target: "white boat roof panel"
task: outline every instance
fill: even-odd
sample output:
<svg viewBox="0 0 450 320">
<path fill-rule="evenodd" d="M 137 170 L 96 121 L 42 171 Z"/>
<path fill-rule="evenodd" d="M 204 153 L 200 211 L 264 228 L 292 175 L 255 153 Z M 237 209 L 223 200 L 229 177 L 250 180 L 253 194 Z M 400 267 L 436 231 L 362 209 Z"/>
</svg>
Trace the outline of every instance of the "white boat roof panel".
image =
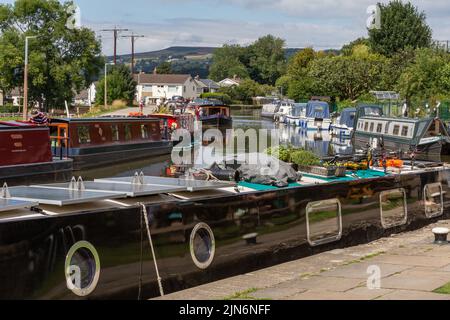
<svg viewBox="0 0 450 320">
<path fill-rule="evenodd" d="M 22 209 L 32 207 L 38 205 L 38 202 L 17 200 L 9 198 L 0 198 L 0 212 L 10 211 L 18 209 Z"/>
<path fill-rule="evenodd" d="M 145 185 L 121 183 L 106 181 L 89 181 L 87 182 L 83 182 L 86 191 L 98 192 L 103 193 L 116 193 L 127 196 L 132 198 L 137 197 L 161 194 L 162 193 L 169 193 L 183 191 L 187 189 L 183 186 L 173 186 L 169 185 L 165 186 L 155 185 Z M 40 187 L 56 189 L 69 189 L 70 183 L 60 183 L 56 184 L 42 185 Z"/>
<path fill-rule="evenodd" d="M 38 186 L 30 187 L 23 186 L 19 187 L 15 187 L 9 188 L 9 191 L 13 200 L 17 200 L 33 202 L 50 205 L 63 206 L 84 203 L 101 200 L 124 198 L 126 197 L 126 193 L 110 192 L 97 192 L 87 190 L 83 191 L 64 189 L 60 189 Z"/>
<path fill-rule="evenodd" d="M 196 191 L 200 191 L 204 190 L 217 189 L 234 185 L 234 183 L 226 181 L 212 181 L 192 180 L 180 178 L 167 178 L 163 177 L 143 176 L 143 184 L 148 185 L 162 187 L 180 187 L 182 190 L 175 190 L 170 192 L 189 191 L 193 192 Z M 121 183 L 132 184 L 135 177 L 121 177 L 117 178 L 96 179 L 95 182 L 104 182 Z M 160 193 L 168 192 L 163 189 Z"/>
</svg>

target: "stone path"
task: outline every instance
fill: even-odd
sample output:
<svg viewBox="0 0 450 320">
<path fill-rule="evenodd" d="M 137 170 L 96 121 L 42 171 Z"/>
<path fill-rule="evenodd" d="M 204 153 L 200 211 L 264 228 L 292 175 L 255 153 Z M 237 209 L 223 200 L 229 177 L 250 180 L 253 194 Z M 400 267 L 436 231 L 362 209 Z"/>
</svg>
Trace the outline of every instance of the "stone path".
<svg viewBox="0 0 450 320">
<path fill-rule="evenodd" d="M 331 251 L 258 271 L 175 293 L 158 299 L 175 300 L 197 300 L 250 299 L 295 300 L 413 300 L 417 299 L 450 300 L 450 294 L 435 293 L 434 291 L 450 282 L 450 244 L 442 246 L 433 244 L 434 237 L 430 230 L 438 225 L 450 228 L 450 221 L 442 221 L 422 229 L 378 240 L 369 244 Z M 379 284 L 374 277 L 369 280 L 371 273 L 367 272 L 380 272 Z M 379 285 L 379 289 L 372 289 Z M 368 282 L 372 288 L 368 288 Z"/>
</svg>

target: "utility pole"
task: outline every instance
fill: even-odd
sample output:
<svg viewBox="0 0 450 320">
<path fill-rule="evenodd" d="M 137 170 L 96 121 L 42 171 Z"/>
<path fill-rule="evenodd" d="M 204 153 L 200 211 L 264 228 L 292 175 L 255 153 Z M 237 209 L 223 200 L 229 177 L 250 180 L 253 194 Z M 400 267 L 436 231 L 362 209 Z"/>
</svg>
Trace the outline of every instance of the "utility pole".
<svg viewBox="0 0 450 320">
<path fill-rule="evenodd" d="M 117 40 L 119 32 L 125 31 L 129 31 L 129 29 L 119 29 L 116 27 L 113 28 L 115 29 L 104 29 L 100 31 L 105 32 L 113 32 L 114 36 L 114 64 L 118 63 L 117 62 Z"/>
<path fill-rule="evenodd" d="M 25 56 L 24 77 L 24 87 L 23 108 L 23 120 L 26 121 L 28 120 L 28 44 L 30 39 L 33 39 L 38 37 L 36 36 L 27 36 L 25 39 Z"/>
<path fill-rule="evenodd" d="M 131 40 L 131 56 L 132 54 L 131 61 L 131 71 L 132 75 L 134 75 L 135 65 L 135 42 L 137 39 L 138 38 L 143 38 L 146 36 L 142 35 L 135 35 L 133 32 L 131 35 L 126 35 L 121 37 L 124 38 L 130 38 Z"/>
</svg>

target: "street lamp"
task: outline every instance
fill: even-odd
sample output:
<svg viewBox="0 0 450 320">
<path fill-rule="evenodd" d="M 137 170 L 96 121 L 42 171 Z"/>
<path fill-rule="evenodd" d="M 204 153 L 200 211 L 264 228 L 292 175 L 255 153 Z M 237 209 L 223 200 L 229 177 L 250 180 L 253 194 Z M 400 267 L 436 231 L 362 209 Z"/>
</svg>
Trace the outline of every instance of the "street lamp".
<svg viewBox="0 0 450 320">
<path fill-rule="evenodd" d="M 104 79 L 105 83 L 104 90 L 105 88 L 104 93 L 104 105 L 106 109 L 107 107 L 107 69 L 108 65 L 115 65 L 115 63 L 113 62 L 111 63 L 105 63 L 105 75 Z"/>
<path fill-rule="evenodd" d="M 27 36 L 25 39 L 25 56 L 24 77 L 24 87 L 23 116 L 23 120 L 26 121 L 28 120 L 28 43 L 29 39 L 33 39 L 38 37 L 36 36 Z"/>
</svg>

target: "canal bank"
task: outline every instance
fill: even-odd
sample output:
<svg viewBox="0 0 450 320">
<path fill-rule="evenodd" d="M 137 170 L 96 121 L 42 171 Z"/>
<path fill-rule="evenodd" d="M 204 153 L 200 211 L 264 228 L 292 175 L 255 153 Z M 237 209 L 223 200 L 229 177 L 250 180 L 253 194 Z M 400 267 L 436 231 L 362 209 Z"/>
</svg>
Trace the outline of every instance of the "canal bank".
<svg viewBox="0 0 450 320">
<path fill-rule="evenodd" d="M 261 299 L 274 300 L 436 300 L 450 300 L 450 286 L 446 285 L 450 282 L 450 245 L 434 245 L 432 229 L 436 227 L 450 227 L 450 220 L 443 220 L 418 230 L 395 235 L 363 245 L 330 251 L 265 269 L 227 279 L 168 295 L 158 299 L 169 300 L 257 300 Z M 379 288 L 373 277 L 378 269 L 381 273 Z M 368 283 L 373 289 L 368 289 Z"/>
</svg>

